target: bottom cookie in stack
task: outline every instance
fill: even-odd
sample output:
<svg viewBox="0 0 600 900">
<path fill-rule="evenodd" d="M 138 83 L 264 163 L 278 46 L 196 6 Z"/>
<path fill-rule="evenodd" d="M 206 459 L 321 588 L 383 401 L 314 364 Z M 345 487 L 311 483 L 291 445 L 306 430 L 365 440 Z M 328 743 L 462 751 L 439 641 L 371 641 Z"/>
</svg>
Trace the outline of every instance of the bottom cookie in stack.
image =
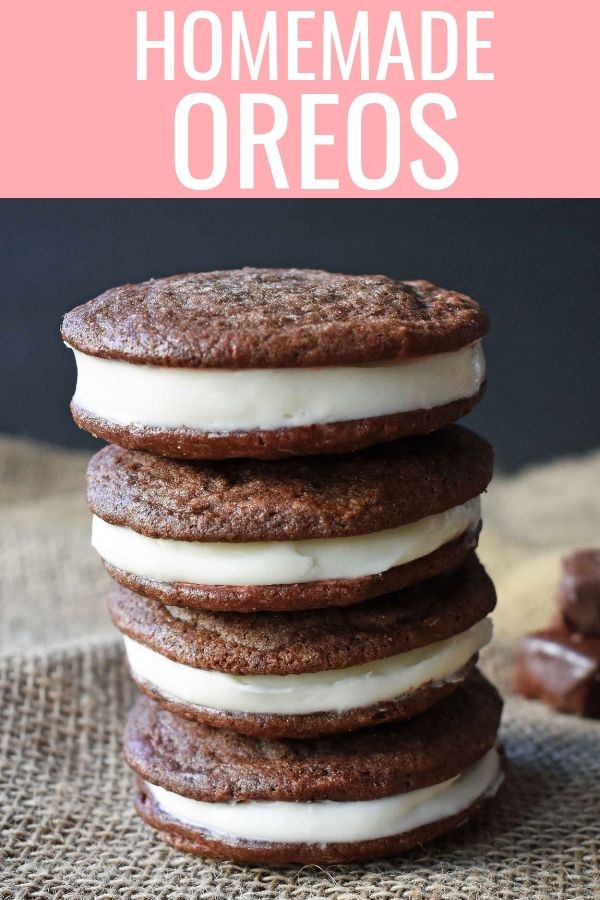
<svg viewBox="0 0 600 900">
<path fill-rule="evenodd" d="M 296 863 L 328 864 L 393 856 L 457 828 L 469 820 L 496 791 L 502 779 L 500 753 L 496 745 L 502 705 L 498 692 L 477 670 L 455 692 L 416 718 L 345 734 L 302 740 L 261 740 L 178 717 L 147 697 L 139 697 L 129 716 L 125 738 L 125 759 L 137 775 L 136 807 L 141 816 L 160 832 L 164 840 L 177 848 L 210 857 L 265 864 Z"/>
</svg>

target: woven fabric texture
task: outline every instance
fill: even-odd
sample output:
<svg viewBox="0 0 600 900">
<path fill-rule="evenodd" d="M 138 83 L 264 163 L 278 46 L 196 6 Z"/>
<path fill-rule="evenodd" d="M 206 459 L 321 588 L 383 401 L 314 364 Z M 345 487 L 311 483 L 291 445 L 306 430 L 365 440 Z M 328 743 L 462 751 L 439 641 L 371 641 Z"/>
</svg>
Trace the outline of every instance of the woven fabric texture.
<svg viewBox="0 0 600 900">
<path fill-rule="evenodd" d="M 3 716 L 0 820 L 2 824 L 0 898 L 65 898 L 187 899 L 219 897 L 304 900 L 315 898 L 387 900 L 392 898 L 477 900 L 492 898 L 533 900 L 581 897 L 590 900 L 598 886 L 598 810 L 600 806 L 600 760 L 597 725 L 550 714 L 535 704 L 509 698 L 503 731 L 508 761 L 507 778 L 493 806 L 464 830 L 396 861 L 363 866 L 260 868 L 204 861 L 169 850 L 136 818 L 131 805 L 131 778 L 120 758 L 120 730 L 132 693 L 116 643 L 21 657 L 5 655 L 0 668 Z M 486 660 L 496 677 L 510 670 L 510 659 L 500 646 Z"/>
<path fill-rule="evenodd" d="M 397 861 L 354 867 L 264 869 L 201 861 L 170 850 L 135 816 L 131 803 L 131 780 L 121 758 L 121 729 L 133 693 L 105 611 L 107 577 L 89 547 L 89 520 L 84 501 L 85 455 L 38 447 L 12 438 L 0 440 L 0 710 L 0 899 L 7 898 L 136 898 L 291 898 L 442 900 L 591 898 L 600 895 L 598 855 L 600 794 L 600 724 L 554 715 L 539 705 L 509 696 L 513 647 L 509 638 L 548 620 L 561 554 L 571 546 L 597 542 L 600 531 L 600 454 L 532 470 L 513 478 L 497 478 L 486 499 L 486 523 L 480 554 L 499 587 L 496 645 L 485 654 L 484 666 L 508 696 L 503 731 L 508 763 L 507 778 L 494 805 L 466 829 Z"/>
</svg>

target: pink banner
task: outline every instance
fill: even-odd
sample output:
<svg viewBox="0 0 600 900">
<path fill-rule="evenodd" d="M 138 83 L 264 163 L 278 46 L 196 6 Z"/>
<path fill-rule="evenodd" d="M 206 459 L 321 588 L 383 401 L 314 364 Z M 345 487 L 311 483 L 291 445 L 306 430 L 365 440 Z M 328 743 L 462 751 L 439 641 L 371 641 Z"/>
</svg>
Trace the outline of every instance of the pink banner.
<svg viewBox="0 0 600 900">
<path fill-rule="evenodd" d="M 496 0 L 439 4 L 328 2 L 263 3 L 213 2 L 201 7 L 195 2 L 158 3 L 151 0 L 105 0 L 100 4 L 63 0 L 52 2 L 4 3 L 0 60 L 3 100 L 0 194 L 15 197 L 193 197 L 417 197 L 600 196 L 597 44 L 600 31 L 600 4 L 595 0 L 573 0 L 568 6 L 541 0 Z"/>
</svg>

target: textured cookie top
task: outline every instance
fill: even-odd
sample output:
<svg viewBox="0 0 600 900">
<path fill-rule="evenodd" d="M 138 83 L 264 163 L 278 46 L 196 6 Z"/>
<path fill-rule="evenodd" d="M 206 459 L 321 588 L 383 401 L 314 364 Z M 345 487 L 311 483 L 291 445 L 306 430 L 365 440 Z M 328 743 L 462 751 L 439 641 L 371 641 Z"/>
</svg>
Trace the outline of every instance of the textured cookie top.
<svg viewBox="0 0 600 900">
<path fill-rule="evenodd" d="M 350 455 L 289 458 L 275 462 L 244 459 L 216 461 L 177 461 L 139 451 L 128 451 L 113 445 L 105 448 L 93 457 L 88 468 L 88 503 L 95 514 L 113 524 L 127 526 L 147 536 L 214 542 L 277 541 L 365 534 L 399 526 L 463 503 L 484 491 L 492 476 L 493 456 L 489 443 L 461 426 L 452 426 L 434 434 L 383 444 Z"/>
<path fill-rule="evenodd" d="M 481 337 L 488 330 L 488 318 L 476 302 L 465 295 L 439 288 L 426 281 L 400 282 L 382 275 L 344 275 L 315 270 L 246 268 L 237 270 L 179 275 L 113 288 L 68 313 L 62 321 L 62 337 L 69 345 L 90 355 L 165 366 L 220 368 L 265 368 L 360 364 L 426 355 L 460 348 Z"/>
<path fill-rule="evenodd" d="M 449 697 L 414 719 L 351 733 L 306 740 L 283 739 L 264 741 L 182 719 L 162 709 L 153 701 L 145 697 L 138 699 L 129 716 L 125 736 L 125 754 L 128 764 L 148 782 L 192 798 L 213 802 L 255 800 L 366 800 L 405 792 L 441 782 L 458 774 L 484 754 L 495 743 L 502 703 L 495 689 L 477 672 Z"/>
<path fill-rule="evenodd" d="M 221 613 L 170 608 L 157 601 L 145 598 L 117 584 L 113 585 L 109 603 L 110 613 L 116 627 L 131 638 L 184 665 L 241 675 L 288 674 L 340 669 L 387 657 L 440 641 L 465 631 L 492 611 L 495 604 L 495 588 L 475 555 L 471 554 L 458 571 L 356 606 L 286 613 Z"/>
</svg>

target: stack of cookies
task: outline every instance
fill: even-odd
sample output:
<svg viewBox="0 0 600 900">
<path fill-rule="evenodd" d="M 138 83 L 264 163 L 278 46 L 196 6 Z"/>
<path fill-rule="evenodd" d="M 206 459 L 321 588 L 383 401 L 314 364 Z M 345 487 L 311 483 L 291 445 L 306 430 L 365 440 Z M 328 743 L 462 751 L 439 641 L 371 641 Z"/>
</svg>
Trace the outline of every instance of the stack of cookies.
<svg viewBox="0 0 600 900">
<path fill-rule="evenodd" d="M 114 581 L 109 603 L 113 622 L 123 635 L 131 674 L 141 691 L 126 725 L 125 756 L 136 775 L 136 809 L 169 843 L 184 850 L 242 861 L 328 863 L 393 855 L 463 824 L 495 793 L 502 776 L 497 740 L 502 701 L 476 667 L 478 652 L 490 639 L 495 589 L 474 553 L 480 527 L 480 497 L 492 475 L 492 449 L 482 438 L 452 422 L 469 411 L 482 395 L 485 377 L 481 341 L 489 322 L 474 300 L 423 281 L 404 283 L 381 276 L 344 276 L 319 271 L 246 269 L 171 277 L 113 289 L 66 315 L 62 335 L 77 357 L 78 379 L 72 409 L 77 424 L 111 443 L 91 460 L 87 495 L 93 514 L 93 542 Z"/>
</svg>

